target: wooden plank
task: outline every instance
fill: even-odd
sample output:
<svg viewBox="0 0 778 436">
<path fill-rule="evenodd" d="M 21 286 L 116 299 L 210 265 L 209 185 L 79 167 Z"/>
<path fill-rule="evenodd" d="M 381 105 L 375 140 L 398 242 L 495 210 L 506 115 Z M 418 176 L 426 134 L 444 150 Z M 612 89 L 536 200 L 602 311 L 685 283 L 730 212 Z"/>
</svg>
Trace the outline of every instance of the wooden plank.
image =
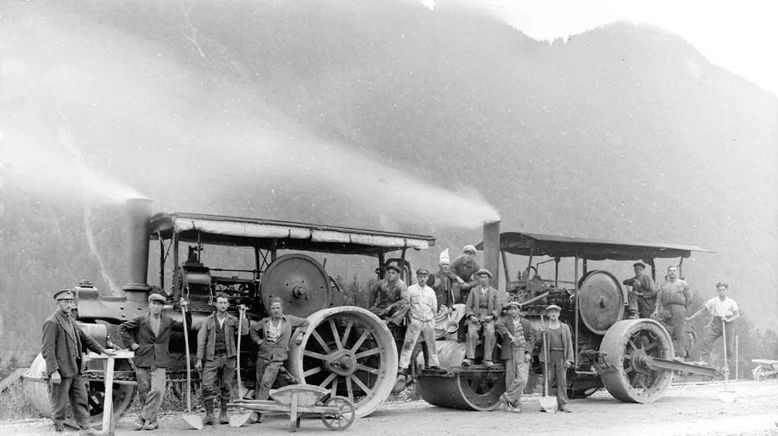
<svg viewBox="0 0 778 436">
<path fill-rule="evenodd" d="M 113 394 L 112 390 L 113 383 L 115 359 L 109 356 L 106 360 L 105 365 L 105 373 L 104 382 L 105 390 L 102 425 L 102 434 L 113 436 L 114 432 L 113 405 Z"/>
<path fill-rule="evenodd" d="M 10 387 L 20 379 L 30 368 L 18 368 L 8 376 L 0 382 L 0 393 L 4 392 L 4 391 Z"/>
</svg>

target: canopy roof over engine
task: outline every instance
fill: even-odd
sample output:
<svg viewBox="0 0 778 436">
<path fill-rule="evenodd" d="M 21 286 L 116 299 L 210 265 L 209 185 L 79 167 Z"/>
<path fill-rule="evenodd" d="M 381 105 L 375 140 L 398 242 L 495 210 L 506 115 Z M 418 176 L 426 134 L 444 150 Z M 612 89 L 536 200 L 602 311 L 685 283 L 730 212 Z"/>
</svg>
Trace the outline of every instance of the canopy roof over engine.
<svg viewBox="0 0 778 436">
<path fill-rule="evenodd" d="M 701 252 L 712 252 L 695 246 L 648 243 L 630 243 L 531 233 L 505 232 L 500 234 L 500 250 L 513 254 L 526 256 L 575 257 L 593 260 L 647 260 L 657 258 L 688 258 L 692 251 Z M 482 251 L 484 242 L 480 242 L 476 248 Z"/>
<path fill-rule="evenodd" d="M 426 249 L 434 245 L 435 240 L 432 236 L 371 230 L 286 221 L 175 212 L 158 214 L 151 218 L 149 230 L 153 239 L 171 239 L 175 234 L 180 242 L 253 247 L 269 250 L 276 249 L 311 251 L 345 254 L 376 255 L 404 249 Z"/>
</svg>

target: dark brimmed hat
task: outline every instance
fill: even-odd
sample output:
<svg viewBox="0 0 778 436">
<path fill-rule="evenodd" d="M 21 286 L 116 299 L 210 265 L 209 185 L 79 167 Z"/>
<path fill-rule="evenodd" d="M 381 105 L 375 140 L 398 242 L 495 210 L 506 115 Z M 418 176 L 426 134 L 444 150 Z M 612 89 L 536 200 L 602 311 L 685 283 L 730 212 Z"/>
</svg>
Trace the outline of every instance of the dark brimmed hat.
<svg viewBox="0 0 778 436">
<path fill-rule="evenodd" d="M 416 273 L 417 275 L 422 274 L 428 275 L 430 274 L 428 269 L 424 268 L 418 268 L 416 271 Z"/>
<path fill-rule="evenodd" d="M 463 253 L 469 253 L 476 254 L 477 252 L 476 248 L 472 245 L 466 245 L 463 249 Z"/>
<path fill-rule="evenodd" d="M 166 298 L 162 295 L 158 293 L 150 293 L 148 297 L 148 302 L 157 301 L 163 304 L 166 302 Z"/>
<path fill-rule="evenodd" d="M 561 311 L 561 307 L 557 305 L 553 304 L 548 306 L 547 306 L 545 310 L 547 312 L 555 310 L 557 311 Z"/>
<path fill-rule="evenodd" d="M 480 268 L 475 274 L 477 276 L 484 274 L 488 275 L 489 278 L 492 278 L 492 275 L 490 271 L 484 268 Z"/>
<path fill-rule="evenodd" d="M 521 304 L 517 301 L 512 301 L 507 303 L 506 308 L 516 307 L 517 309 L 521 309 Z"/>
<path fill-rule="evenodd" d="M 401 271 L 399 267 L 393 264 L 391 264 L 385 267 L 385 268 L 387 271 L 392 270 L 396 271 L 397 273 L 401 273 Z"/>
<path fill-rule="evenodd" d="M 646 265 L 642 262 L 637 262 L 633 264 L 633 267 L 640 267 L 644 269 L 646 268 Z"/>
<path fill-rule="evenodd" d="M 53 291 L 52 296 L 56 301 L 62 300 L 74 300 L 75 298 L 75 293 L 70 289 L 64 289 L 62 290 Z"/>
</svg>

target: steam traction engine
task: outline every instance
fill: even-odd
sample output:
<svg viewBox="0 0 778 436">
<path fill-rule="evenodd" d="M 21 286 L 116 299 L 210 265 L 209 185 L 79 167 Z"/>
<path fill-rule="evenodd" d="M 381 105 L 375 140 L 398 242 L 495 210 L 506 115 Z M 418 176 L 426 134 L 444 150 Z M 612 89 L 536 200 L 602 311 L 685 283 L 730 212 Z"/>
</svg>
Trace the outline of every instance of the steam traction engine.
<svg viewBox="0 0 778 436">
<path fill-rule="evenodd" d="M 353 306 L 344 306 L 344 294 L 325 269 L 326 259 L 322 264 L 301 250 L 313 254 L 359 255 L 377 258 L 379 266 L 391 260 L 402 266 L 407 278 L 411 269 L 404 256 L 408 250 L 425 249 L 434 244 L 434 237 L 269 220 L 181 213 L 151 215 L 151 202 L 143 199 L 127 200 L 129 223 L 129 260 L 131 283 L 125 286 L 121 295 L 105 297 L 89 284 L 77 285 L 77 318 L 84 331 L 104 344 L 111 339 L 118 343 L 117 326 L 122 322 L 147 312 L 147 294 L 155 289 L 168 295 L 167 314 L 177 319 L 181 316 L 174 303 L 182 296 L 189 300 L 193 319 L 189 340 L 196 345 L 196 333 L 203 321 L 213 310 L 211 304 L 217 292 L 228 293 L 232 308 L 241 303 L 249 306 L 248 317 L 255 321 L 265 316 L 271 298 L 280 297 L 285 303 L 285 313 L 308 318 L 310 323 L 300 345 L 290 344 L 289 370 L 297 380 L 329 389 L 333 395 L 347 396 L 355 403 L 357 416 L 369 415 L 390 394 L 394 384 L 398 360 L 394 339 L 385 324 L 368 310 Z M 43 358 L 39 355 L 32 364 L 24 385 L 28 396 L 44 415 L 50 414 Z M 114 413 L 117 418 L 130 406 L 137 385 L 128 362 L 117 368 L 113 397 Z M 87 374 L 91 413 L 96 421 L 102 418 L 103 388 L 101 364 L 89 361 Z M 183 334 L 171 338 L 171 365 L 168 372 L 170 379 L 184 379 L 185 359 L 195 356 L 185 356 Z M 243 376 L 251 386 L 256 350 L 249 348 L 241 352 L 241 368 L 247 368 Z M 157 241 L 159 254 L 154 285 L 148 284 L 150 241 Z M 219 269 L 207 263 L 221 261 L 231 266 Z M 241 254 L 246 265 L 235 266 Z M 388 254 L 399 257 L 387 260 Z M 382 276 L 383 268 L 375 269 Z"/>
<path fill-rule="evenodd" d="M 626 295 L 617 278 L 607 271 L 588 269 L 588 262 L 595 260 L 641 260 L 654 267 L 654 258 L 665 258 L 688 258 L 692 251 L 706 251 L 690 246 L 624 243 L 525 233 L 500 232 L 498 222 L 484 225 L 484 241 L 476 247 L 483 251 L 485 267 L 495 273 L 492 285 L 497 288 L 500 254 L 508 292 L 501 295 L 504 301 L 512 299 L 523 303 L 523 313 L 539 331 L 542 313 L 549 304 L 556 304 L 562 308 L 560 319 L 572 328 L 575 360 L 568 374 L 568 393 L 573 398 L 587 397 L 604 386 L 616 399 L 627 402 L 647 403 L 659 399 L 670 385 L 674 371 L 700 374 L 713 377 L 715 370 L 674 360 L 675 355 L 670 335 L 662 324 L 652 319 L 624 319 Z M 421 371 L 417 380 L 421 396 L 428 402 L 439 406 L 472 410 L 489 410 L 499 405 L 499 397 L 505 390 L 504 367 L 497 365 L 493 368 L 460 366 L 465 353 L 464 344 L 455 340 L 438 341 L 439 358 L 446 373 Z M 507 253 L 528 258 L 527 268 L 513 282 L 508 271 Z M 559 280 L 559 263 L 564 258 L 572 260 L 573 280 L 563 281 Z M 533 353 L 533 367 L 528 388 L 532 388 L 540 372 L 539 347 Z M 553 280 L 543 280 L 538 271 L 545 264 L 553 264 Z"/>
</svg>

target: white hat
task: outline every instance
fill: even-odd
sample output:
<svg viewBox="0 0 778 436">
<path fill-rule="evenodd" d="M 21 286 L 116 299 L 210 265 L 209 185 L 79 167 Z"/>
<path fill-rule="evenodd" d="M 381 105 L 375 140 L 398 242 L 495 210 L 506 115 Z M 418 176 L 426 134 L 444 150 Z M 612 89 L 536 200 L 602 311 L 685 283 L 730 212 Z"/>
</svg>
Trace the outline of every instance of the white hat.
<svg viewBox="0 0 778 436">
<path fill-rule="evenodd" d="M 448 263 L 450 263 L 449 250 L 448 248 L 441 252 L 439 259 L 439 264 Z"/>
</svg>

